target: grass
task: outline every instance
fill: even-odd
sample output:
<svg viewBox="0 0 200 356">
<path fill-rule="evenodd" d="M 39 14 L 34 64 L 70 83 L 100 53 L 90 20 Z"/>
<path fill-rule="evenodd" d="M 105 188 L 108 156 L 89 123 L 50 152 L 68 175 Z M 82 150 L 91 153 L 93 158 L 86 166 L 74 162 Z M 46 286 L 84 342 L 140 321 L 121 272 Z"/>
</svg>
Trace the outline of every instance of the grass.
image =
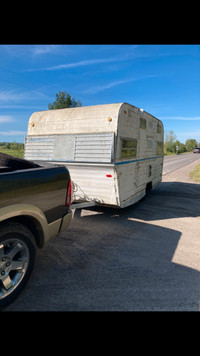
<svg viewBox="0 0 200 356">
<path fill-rule="evenodd" d="M 22 149 L 10 149 L 9 147 L 9 149 L 1 147 L 0 148 L 0 152 L 3 153 L 15 156 L 15 157 L 24 158 L 24 150 Z"/>
<path fill-rule="evenodd" d="M 190 177 L 196 182 L 200 183 L 200 164 L 196 166 L 193 171 L 190 172 Z"/>
</svg>

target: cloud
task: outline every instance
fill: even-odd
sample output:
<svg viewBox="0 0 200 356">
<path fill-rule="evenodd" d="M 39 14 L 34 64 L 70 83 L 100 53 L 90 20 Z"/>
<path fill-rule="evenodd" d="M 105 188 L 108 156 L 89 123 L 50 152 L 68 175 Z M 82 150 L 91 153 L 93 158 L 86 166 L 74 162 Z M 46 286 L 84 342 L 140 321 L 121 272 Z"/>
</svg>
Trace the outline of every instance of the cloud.
<svg viewBox="0 0 200 356">
<path fill-rule="evenodd" d="M 33 69 L 29 69 L 26 71 L 47 71 L 60 70 L 85 66 L 93 65 L 101 63 L 107 63 L 120 61 L 124 60 L 122 58 L 110 57 L 110 58 L 92 59 L 88 59 L 80 61 L 63 64 L 61 64 L 49 67 Z"/>
<path fill-rule="evenodd" d="M 19 104 L 13 105 L 9 104 L 5 105 L 0 104 L 0 109 L 20 109 L 18 108 L 27 109 L 33 108 L 34 110 L 35 106 L 36 105 L 17 105 Z"/>
<path fill-rule="evenodd" d="M 50 67 L 47 67 L 46 70 L 54 70 L 65 69 L 78 67 L 83 66 L 93 65 L 101 63 L 106 63 L 119 61 L 124 60 L 120 57 L 121 58 L 111 57 L 110 58 L 92 59 L 88 59 L 76 62 L 69 63 L 65 64 L 62 64 Z"/>
<path fill-rule="evenodd" d="M 12 90 L 10 91 L 0 91 L 0 108 L 5 108 L 8 106 L 4 104 L 9 104 L 9 107 L 20 107 L 20 106 L 13 105 L 13 104 L 26 101 L 29 100 L 35 100 L 42 97 L 44 98 L 48 98 L 48 96 L 40 91 L 38 90 L 31 90 L 24 92 L 19 93 Z M 25 106 L 25 105 L 21 105 L 21 107 L 26 107 Z"/>
<path fill-rule="evenodd" d="M 0 115 L 0 123 L 6 123 L 16 121 L 10 116 L 4 115 Z"/>
<path fill-rule="evenodd" d="M 58 49 L 62 47 L 59 45 L 1 45 L 0 48 L 0 50 L 6 50 L 10 56 L 17 57 L 22 57 L 26 56 L 33 57 L 41 55 L 50 54 L 48 53 L 53 53 Z"/>
<path fill-rule="evenodd" d="M 114 81 L 107 84 L 93 87 L 89 88 L 85 90 L 84 91 L 85 94 L 94 94 L 104 90 L 112 88 L 112 87 L 128 83 L 128 82 L 132 82 L 144 79 L 153 78 L 159 76 L 157 75 L 147 75 L 145 76 L 129 78 L 121 80 Z"/>
<path fill-rule="evenodd" d="M 10 131 L 0 131 L 0 135 L 5 136 L 17 136 L 26 135 L 26 132 L 24 131 L 18 131 L 12 130 Z"/>
<path fill-rule="evenodd" d="M 0 94 L 0 102 L 9 102 L 9 103 L 13 101 L 16 102 L 17 102 L 24 99 L 24 95 L 25 96 L 27 95 L 23 93 L 17 93 L 13 91 L 1 91 Z"/>
<path fill-rule="evenodd" d="M 83 66 L 87 66 L 104 63 L 119 62 L 130 60 L 135 58 L 138 57 L 133 51 L 134 48 L 138 46 L 130 46 L 129 52 L 127 52 L 124 54 L 116 56 L 103 58 L 86 59 L 84 60 L 72 62 L 71 63 L 59 64 L 54 66 L 41 68 L 35 69 L 29 69 L 26 71 L 46 71 L 61 70 L 66 69 L 79 67 Z"/>
<path fill-rule="evenodd" d="M 146 51 L 140 51 L 134 50 L 139 47 L 141 48 L 143 46 L 139 45 L 125 45 L 125 47 L 123 46 L 124 47 L 119 46 L 119 50 L 124 52 L 121 54 L 119 54 L 115 56 L 109 57 L 80 60 L 82 61 L 76 61 L 68 63 L 60 64 L 48 67 L 33 69 L 27 69 L 27 71 L 47 71 L 60 70 L 80 67 L 83 66 L 88 66 L 98 64 L 119 62 L 128 61 L 136 59 L 152 59 L 156 57 L 156 58 L 164 56 L 169 56 L 169 54 L 161 54 L 156 56 L 145 52 Z M 48 45 L 50 46 L 37 46 L 34 50 L 33 48 L 33 53 L 38 54 L 45 54 L 49 52 L 54 52 L 57 47 L 60 48 L 60 45 L 56 46 Z M 109 45 L 108 48 L 110 47 Z"/>
<path fill-rule="evenodd" d="M 33 56 L 43 55 L 51 53 L 53 53 L 60 47 L 57 45 L 37 45 L 32 47 L 32 52 Z"/>
<path fill-rule="evenodd" d="M 127 83 L 133 81 L 137 79 L 123 79 L 125 80 L 120 80 L 116 81 L 103 85 L 92 87 L 88 89 L 87 89 L 83 92 L 89 94 L 95 93 L 94 94 L 99 92 L 102 91 L 103 91 L 112 87 Z"/>
</svg>

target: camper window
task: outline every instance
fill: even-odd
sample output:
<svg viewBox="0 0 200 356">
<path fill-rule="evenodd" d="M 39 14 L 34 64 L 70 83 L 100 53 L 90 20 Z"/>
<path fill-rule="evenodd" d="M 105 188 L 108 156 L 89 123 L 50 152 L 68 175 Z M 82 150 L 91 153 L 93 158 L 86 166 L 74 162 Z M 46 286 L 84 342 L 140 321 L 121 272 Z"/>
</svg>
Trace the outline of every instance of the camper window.
<svg viewBox="0 0 200 356">
<path fill-rule="evenodd" d="M 158 123 L 157 126 L 157 133 L 161 133 L 162 131 L 161 125 Z"/>
<path fill-rule="evenodd" d="M 157 142 L 157 155 L 162 155 L 163 153 L 163 143 L 161 142 Z"/>
<path fill-rule="evenodd" d="M 120 140 L 122 141 L 121 158 L 123 159 L 125 158 L 136 157 L 137 149 L 137 142 L 136 140 L 128 139 L 124 139 Z"/>
<path fill-rule="evenodd" d="M 146 129 L 146 119 L 140 118 L 140 128 L 145 129 Z"/>
</svg>

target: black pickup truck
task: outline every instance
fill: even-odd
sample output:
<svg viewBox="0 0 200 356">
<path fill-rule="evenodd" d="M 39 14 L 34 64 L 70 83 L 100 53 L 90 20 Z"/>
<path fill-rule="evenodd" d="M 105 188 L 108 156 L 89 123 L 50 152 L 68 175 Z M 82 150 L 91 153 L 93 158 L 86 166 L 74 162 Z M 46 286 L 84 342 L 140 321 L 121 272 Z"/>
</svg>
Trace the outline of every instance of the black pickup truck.
<svg viewBox="0 0 200 356">
<path fill-rule="evenodd" d="M 71 181 L 69 172 L 65 166 L 61 166 L 51 165 L 47 163 L 38 164 L 34 162 L 22 159 L 16 158 L 12 156 L 0 153 L 0 307 L 3 307 L 12 302 L 24 287 L 32 272 L 37 248 L 43 248 L 47 242 L 68 227 L 72 217 L 72 213 L 70 208 L 71 198 Z"/>
</svg>

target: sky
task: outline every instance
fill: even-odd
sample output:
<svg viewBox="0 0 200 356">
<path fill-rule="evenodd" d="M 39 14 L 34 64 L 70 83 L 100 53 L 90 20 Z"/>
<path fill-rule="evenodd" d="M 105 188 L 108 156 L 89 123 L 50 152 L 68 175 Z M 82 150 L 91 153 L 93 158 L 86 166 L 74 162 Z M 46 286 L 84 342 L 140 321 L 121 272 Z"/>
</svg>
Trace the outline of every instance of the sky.
<svg viewBox="0 0 200 356">
<path fill-rule="evenodd" d="M 163 121 L 165 132 L 173 130 L 178 140 L 184 143 L 188 139 L 196 139 L 200 144 L 200 45 L 174 45 L 126 44 L 71 45 L 46 44 L 24 45 L 9 45 L 1 44 L 0 49 L 0 142 L 23 142 L 27 132 L 28 120 L 34 111 L 48 110 L 48 104 L 54 102 L 58 91 L 66 91 L 73 97 L 82 102 L 82 106 L 126 102 L 142 109 Z"/>
</svg>

